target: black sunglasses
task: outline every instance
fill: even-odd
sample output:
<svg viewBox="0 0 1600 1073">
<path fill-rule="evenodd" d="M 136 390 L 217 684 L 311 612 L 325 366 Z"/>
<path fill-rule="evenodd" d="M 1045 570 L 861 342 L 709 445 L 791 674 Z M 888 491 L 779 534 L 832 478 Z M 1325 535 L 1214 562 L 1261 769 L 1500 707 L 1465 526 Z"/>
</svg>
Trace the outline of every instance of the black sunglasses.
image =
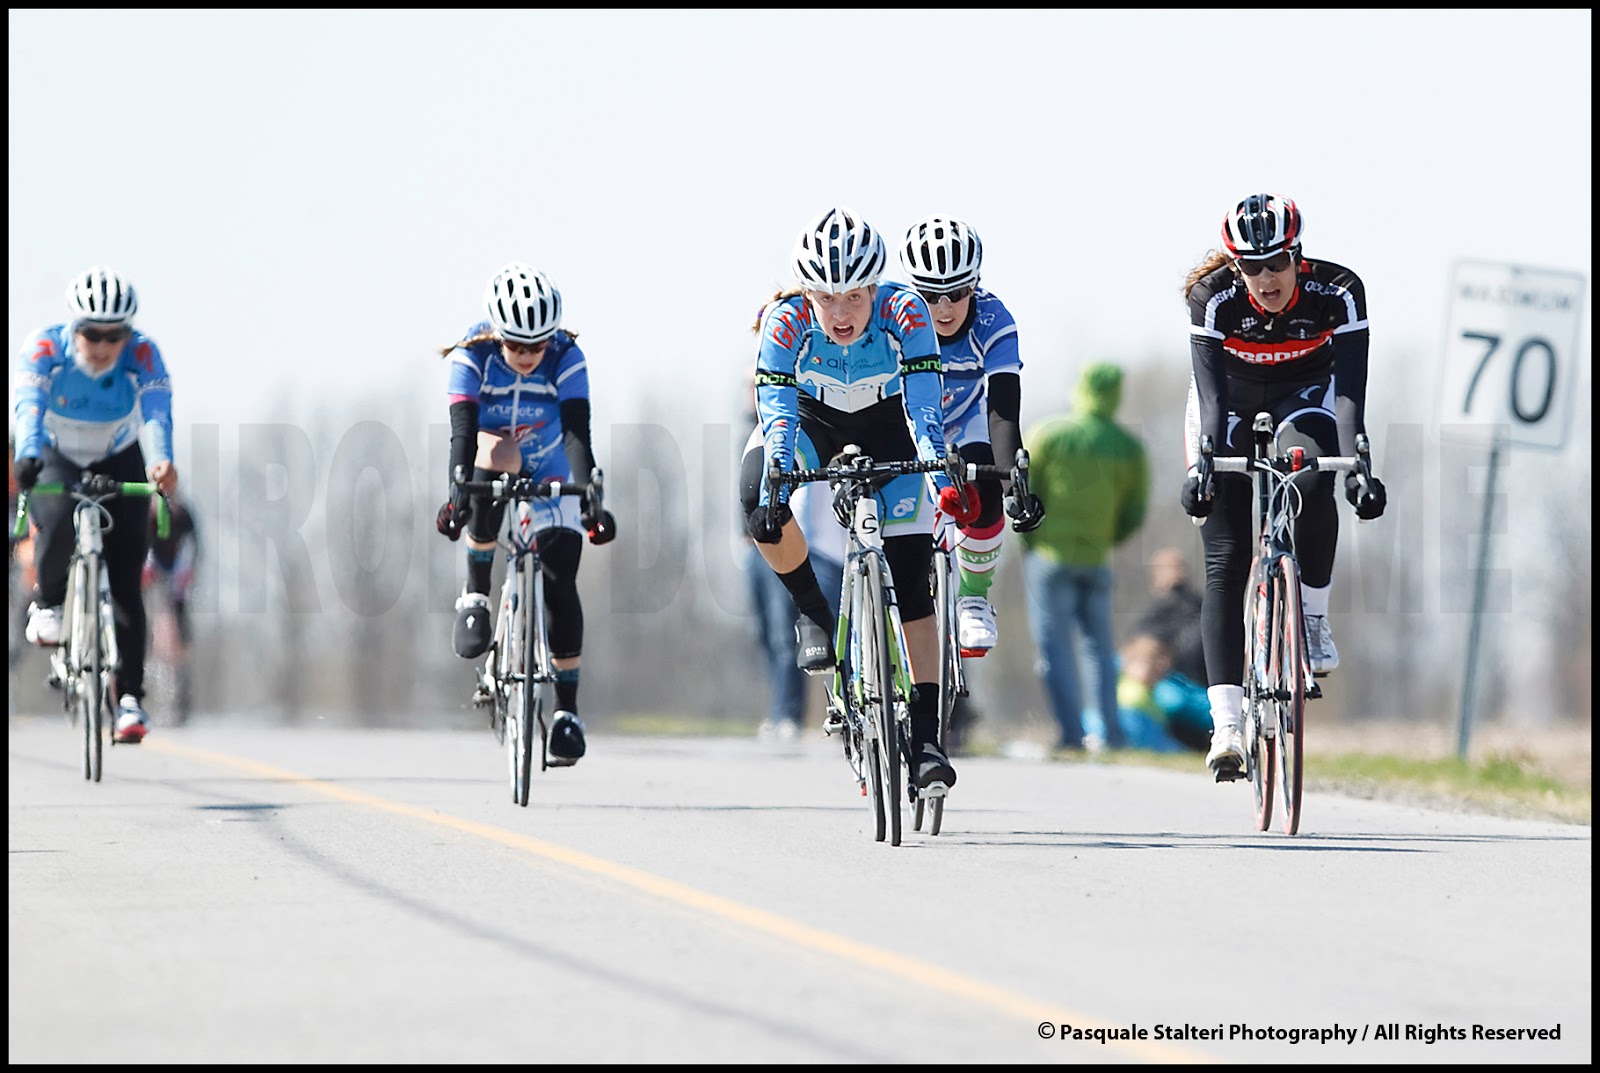
<svg viewBox="0 0 1600 1073">
<path fill-rule="evenodd" d="M 1279 273 L 1288 269 L 1293 263 L 1293 256 L 1285 252 L 1281 252 L 1269 260 L 1240 260 L 1236 263 L 1243 274 L 1250 277 L 1255 277 L 1265 271 Z"/>
<path fill-rule="evenodd" d="M 105 343 L 118 343 L 127 339 L 131 333 L 131 329 L 123 327 L 108 329 L 103 331 L 86 327 L 79 327 L 75 330 L 89 342 L 94 344 Z"/>
<path fill-rule="evenodd" d="M 543 340 L 537 343 L 525 343 L 507 339 L 500 339 L 501 345 L 507 350 L 514 353 L 527 354 L 542 352 L 548 345 L 549 340 Z"/>
<path fill-rule="evenodd" d="M 940 298 L 946 298 L 953 303 L 961 301 L 974 293 L 975 288 L 971 285 L 966 285 L 952 290 L 939 292 L 919 289 L 918 293 L 930 306 L 938 304 Z"/>
</svg>

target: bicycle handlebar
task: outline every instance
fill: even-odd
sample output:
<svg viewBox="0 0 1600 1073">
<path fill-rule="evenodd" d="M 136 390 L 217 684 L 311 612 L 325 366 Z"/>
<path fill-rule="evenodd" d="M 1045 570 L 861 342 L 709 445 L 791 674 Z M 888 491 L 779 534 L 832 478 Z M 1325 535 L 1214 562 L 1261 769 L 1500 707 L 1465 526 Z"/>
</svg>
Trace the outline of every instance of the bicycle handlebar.
<svg viewBox="0 0 1600 1073">
<path fill-rule="evenodd" d="M 1196 465 L 1196 474 L 1200 479 L 1204 499 L 1209 500 L 1213 495 L 1212 478 L 1215 472 L 1249 474 L 1259 470 L 1285 481 L 1305 472 L 1339 472 L 1356 473 L 1358 481 L 1358 496 L 1367 494 L 1367 482 L 1372 478 L 1370 442 L 1365 432 L 1356 435 L 1356 456 L 1326 456 L 1306 455 L 1301 447 L 1293 447 L 1287 452 L 1275 456 L 1255 457 L 1231 456 L 1215 457 L 1212 437 L 1206 435 L 1201 437 L 1199 458 Z M 1197 526 L 1204 525 L 1205 517 L 1193 517 L 1192 522 Z"/>
<path fill-rule="evenodd" d="M 602 501 L 602 484 L 596 469 L 596 478 L 588 482 L 580 482 L 556 480 L 541 480 L 505 474 L 488 481 L 461 480 L 453 482 L 459 490 L 472 495 L 486 495 L 497 500 L 510 500 L 577 496 L 592 500 L 597 504 Z"/>
<path fill-rule="evenodd" d="M 94 501 L 120 496 L 159 496 L 157 518 L 157 536 L 164 540 L 170 535 L 170 510 L 167 497 L 159 492 L 159 486 L 151 482 L 123 482 L 104 474 L 86 474 L 71 488 L 60 482 L 39 482 L 30 489 L 19 489 L 12 536 L 19 540 L 26 535 L 29 504 L 32 495 L 53 495 L 70 494 L 79 499 Z"/>
</svg>

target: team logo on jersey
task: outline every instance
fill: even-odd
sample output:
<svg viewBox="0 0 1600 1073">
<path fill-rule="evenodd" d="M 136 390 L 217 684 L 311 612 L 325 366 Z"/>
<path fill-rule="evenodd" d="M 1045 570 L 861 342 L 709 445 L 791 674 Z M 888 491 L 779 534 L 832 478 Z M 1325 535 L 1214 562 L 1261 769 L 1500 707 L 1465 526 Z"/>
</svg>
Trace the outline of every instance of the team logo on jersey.
<svg viewBox="0 0 1600 1073">
<path fill-rule="evenodd" d="M 153 357 L 153 349 L 148 342 L 141 342 L 135 348 L 134 354 L 137 364 L 148 374 L 154 374 Z"/>
<path fill-rule="evenodd" d="M 517 424 L 513 430 L 513 439 L 520 444 L 527 441 L 538 430 L 543 428 L 548 423 L 543 420 L 529 424 Z"/>
<path fill-rule="evenodd" d="M 1244 317 L 1241 322 L 1240 327 L 1242 331 L 1249 331 L 1254 329 L 1259 323 L 1258 319 L 1254 317 Z"/>
<path fill-rule="evenodd" d="M 55 346 L 53 340 L 45 338 L 38 341 L 37 348 L 31 360 L 35 362 L 40 362 L 52 357 L 55 353 Z"/>
</svg>

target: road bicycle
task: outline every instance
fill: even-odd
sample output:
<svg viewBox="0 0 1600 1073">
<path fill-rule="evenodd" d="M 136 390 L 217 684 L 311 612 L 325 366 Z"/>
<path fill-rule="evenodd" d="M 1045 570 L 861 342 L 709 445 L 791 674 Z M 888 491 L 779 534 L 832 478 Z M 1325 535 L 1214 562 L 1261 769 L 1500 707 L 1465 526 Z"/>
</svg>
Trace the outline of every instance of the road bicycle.
<svg viewBox="0 0 1600 1073">
<path fill-rule="evenodd" d="M 1294 545 L 1294 526 L 1301 509 L 1301 487 L 1295 478 L 1311 472 L 1356 472 L 1363 495 L 1372 476 L 1369 441 L 1365 434 L 1357 435 L 1355 457 L 1312 456 L 1296 445 L 1285 452 L 1278 449 L 1272 415 L 1263 411 L 1253 418 L 1253 457 L 1214 457 L 1212 437 L 1202 436 L 1197 472 L 1209 498 L 1213 472 L 1250 474 L 1257 500 L 1255 530 L 1257 546 L 1251 566 L 1245 604 L 1245 685 L 1243 729 L 1246 763 L 1242 771 L 1218 773 L 1218 782 L 1249 777 L 1254 790 L 1256 828 L 1264 832 L 1271 827 L 1276 787 L 1281 782 L 1284 833 L 1297 834 L 1301 818 L 1306 702 L 1322 695 L 1310 666 L 1305 618 L 1301 601 L 1300 572 Z"/>
<path fill-rule="evenodd" d="M 920 791 L 914 784 L 909 715 L 912 671 L 892 575 L 885 555 L 881 522 L 886 510 L 882 490 L 889 481 L 905 474 L 945 473 L 959 489 L 966 486 L 965 466 L 957 456 L 934 462 L 910 461 L 876 462 L 853 444 L 845 446 L 834 463 L 819 469 L 783 471 L 773 458 L 767 472 L 768 502 L 776 502 L 781 486 L 826 480 L 835 487 L 834 513 L 847 532 L 847 547 L 834 641 L 835 665 L 828 687 L 829 726 L 838 725 L 845 756 L 873 815 L 875 839 L 899 846 L 902 839 L 902 795 L 918 806 L 927 799 L 942 800 L 946 789 L 939 785 Z"/>
<path fill-rule="evenodd" d="M 536 536 L 555 522 L 560 496 L 581 496 L 596 514 L 603 508 L 603 473 L 596 467 L 589 482 L 532 479 L 504 473 L 488 481 L 458 480 L 455 486 L 467 494 L 487 496 L 493 504 L 509 503 L 499 547 L 506 553 L 507 566 L 501 587 L 493 638 L 478 673 L 473 704 L 490 709 L 490 725 L 499 743 L 506 745 L 512 801 L 525 808 L 529 800 L 534 742 L 538 741 L 541 772 L 549 767 L 547 710 L 553 709 L 553 692 L 556 675 L 549 645 L 542 561 Z"/>
<path fill-rule="evenodd" d="M 147 496 L 159 493 L 155 483 L 123 482 L 104 474 L 86 474 L 71 488 L 60 483 L 39 483 L 19 494 L 12 536 L 19 539 L 27 533 L 29 501 L 33 495 L 70 494 L 75 501 L 73 519 L 75 542 L 68 569 L 70 592 L 63 629 L 64 642 L 52 647 L 47 684 L 61 690 L 69 725 L 81 730 L 84 779 L 101 782 L 106 725 L 115 712 L 114 686 L 121 664 L 114 626 L 115 609 L 104 559 L 104 537 L 114 525 L 106 502 L 121 496 Z M 158 506 L 158 533 L 165 537 L 171 521 L 167 501 L 163 496 Z"/>
<path fill-rule="evenodd" d="M 937 523 L 931 581 L 936 617 L 936 631 L 940 640 L 939 697 L 940 742 L 949 743 L 953 713 L 958 700 L 969 695 L 964 665 L 965 653 L 960 644 L 957 611 L 960 588 L 960 576 L 956 552 L 960 545 L 961 531 L 952 518 L 941 513 Z M 964 463 L 962 474 L 968 482 L 984 479 L 1010 479 L 1013 489 L 1005 498 L 1005 511 L 1016 527 L 1027 519 L 1027 506 L 1032 500 L 1028 479 L 1030 459 L 1026 449 L 1019 449 L 1011 470 L 977 464 Z M 919 795 L 914 804 L 913 829 L 920 832 L 927 811 L 930 835 L 938 835 L 941 831 L 944 797 L 935 797 L 929 802 Z"/>
</svg>

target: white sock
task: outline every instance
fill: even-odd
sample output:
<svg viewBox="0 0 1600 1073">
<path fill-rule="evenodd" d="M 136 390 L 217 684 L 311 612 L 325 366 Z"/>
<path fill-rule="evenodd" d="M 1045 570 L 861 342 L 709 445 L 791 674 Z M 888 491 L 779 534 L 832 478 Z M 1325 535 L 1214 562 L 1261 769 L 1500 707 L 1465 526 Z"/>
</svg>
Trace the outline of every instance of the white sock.
<svg viewBox="0 0 1600 1073">
<path fill-rule="evenodd" d="M 1313 588 L 1302 582 L 1301 589 L 1303 615 L 1326 617 L 1329 611 L 1331 584 L 1320 588 Z"/>
<path fill-rule="evenodd" d="M 1207 689 L 1214 729 L 1219 729 L 1225 725 L 1237 728 L 1242 725 L 1242 706 L 1245 689 L 1240 685 L 1215 685 Z"/>
</svg>

